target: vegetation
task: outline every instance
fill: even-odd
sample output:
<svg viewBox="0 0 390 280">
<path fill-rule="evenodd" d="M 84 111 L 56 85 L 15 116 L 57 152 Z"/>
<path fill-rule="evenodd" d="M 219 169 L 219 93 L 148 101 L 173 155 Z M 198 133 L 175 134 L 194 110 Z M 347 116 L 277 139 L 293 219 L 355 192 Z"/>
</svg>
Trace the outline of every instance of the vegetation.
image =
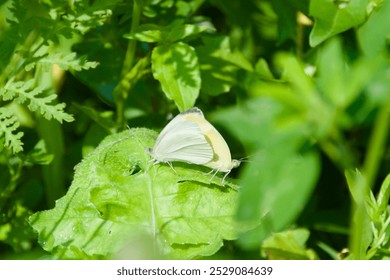
<svg viewBox="0 0 390 280">
<path fill-rule="evenodd" d="M 158 258 L 181 259 L 388 259 L 390 254 L 390 221 L 388 204 L 390 193 L 388 134 L 390 111 L 390 61 L 389 56 L 390 0 L 250 0 L 246 1 L 196 0 L 1 0 L 0 8 L 0 259 L 141 259 Z M 165 163 L 153 164 L 145 148 L 153 146 L 158 133 L 173 116 L 194 106 L 201 108 L 207 118 L 224 136 L 234 158 L 243 160 L 241 166 L 231 172 L 224 183 L 222 173 L 212 176 L 209 167 L 173 162 L 173 169 Z"/>
</svg>

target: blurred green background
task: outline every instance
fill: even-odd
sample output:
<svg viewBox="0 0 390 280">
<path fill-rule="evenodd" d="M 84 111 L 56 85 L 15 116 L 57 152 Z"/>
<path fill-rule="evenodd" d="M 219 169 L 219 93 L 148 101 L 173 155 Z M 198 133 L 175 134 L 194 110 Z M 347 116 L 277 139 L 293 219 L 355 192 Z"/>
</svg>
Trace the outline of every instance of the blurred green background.
<svg viewBox="0 0 390 280">
<path fill-rule="evenodd" d="M 66 233 L 68 242 L 63 241 L 55 227 L 71 228 L 76 225 L 62 218 L 75 213 L 82 218 L 93 215 L 115 225 L 122 218 L 114 209 L 115 216 L 107 216 L 104 199 L 116 191 L 100 194 L 86 181 L 76 179 L 75 174 L 92 174 L 95 168 L 107 168 L 100 160 L 114 152 L 105 150 L 101 141 L 115 147 L 121 131 L 139 127 L 160 131 L 173 116 L 194 106 L 198 107 L 225 138 L 234 159 L 243 159 L 241 166 L 231 172 L 229 182 L 238 186 L 238 191 L 226 190 L 217 182 L 207 182 L 198 172 L 206 173 L 210 170 L 184 165 L 182 172 L 197 184 L 187 186 L 202 203 L 201 211 L 208 219 L 216 213 L 211 204 L 221 205 L 228 200 L 231 207 L 223 208 L 228 221 L 218 226 L 208 220 L 199 226 L 191 219 L 170 232 L 168 248 L 176 253 L 157 254 L 159 258 L 264 259 L 384 259 L 389 257 L 389 158 L 388 140 L 390 101 L 390 62 L 389 58 L 390 0 L 250 0 L 246 1 L 194 0 L 110 0 L 106 1 L 18 0 L 2 0 L 0 6 L 0 259 L 59 259 L 151 258 L 149 254 L 114 253 L 107 247 L 96 253 L 86 245 L 89 233 L 82 230 Z M 153 174 L 143 164 L 145 148 L 129 140 L 127 147 L 115 150 L 121 163 L 91 178 L 93 182 L 119 183 L 123 174 L 113 172 L 117 168 L 132 177 Z M 187 212 L 191 204 L 184 199 L 173 202 L 167 199 L 163 209 Z M 170 189 L 176 195 L 182 195 L 182 189 L 171 189 L 171 176 L 154 182 L 156 190 Z M 222 230 L 211 237 L 191 234 L 202 231 L 210 224 Z M 138 206 L 123 204 L 128 220 L 137 217 Z M 78 207 L 72 205 L 71 195 L 79 189 L 86 194 L 77 199 Z M 152 145 L 155 135 L 146 133 L 136 136 Z M 107 238 L 97 227 L 94 242 L 101 242 Z M 121 227 L 113 240 L 127 238 Z M 141 246 L 127 251 L 148 251 L 148 245 Z M 122 192 L 132 194 L 132 189 L 126 183 Z M 165 225 L 156 227 L 165 239 Z M 134 222 L 138 227 L 146 221 L 145 217 Z M 199 184 L 208 189 L 203 196 Z M 52 212 L 41 212 L 52 208 L 62 198 Z M 96 213 L 86 206 L 94 204 Z M 156 216 L 157 224 L 165 222 Z"/>
</svg>

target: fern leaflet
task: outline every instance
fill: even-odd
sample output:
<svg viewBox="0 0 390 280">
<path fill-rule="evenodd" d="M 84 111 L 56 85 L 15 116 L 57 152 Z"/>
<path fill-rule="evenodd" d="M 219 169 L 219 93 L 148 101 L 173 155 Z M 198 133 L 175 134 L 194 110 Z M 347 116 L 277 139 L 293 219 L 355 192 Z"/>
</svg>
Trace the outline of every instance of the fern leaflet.
<svg viewBox="0 0 390 280">
<path fill-rule="evenodd" d="M 4 142 L 4 146 L 9 149 L 11 149 L 13 153 L 16 153 L 22 151 L 23 149 L 21 140 L 20 140 L 23 135 L 23 132 L 19 132 L 15 133 L 15 132 L 19 126 L 19 122 L 17 120 L 16 116 L 12 114 L 12 112 L 8 109 L 4 107 L 0 108 L 0 138 L 4 136 L 5 141 Z"/>
<path fill-rule="evenodd" d="M 52 105 L 52 101 L 57 98 L 55 94 L 45 95 L 45 91 L 43 87 L 37 86 L 39 87 L 34 88 L 35 80 L 33 79 L 29 80 L 25 82 L 21 81 L 15 82 L 11 78 L 4 87 L 4 88 L 0 90 L 0 97 L 5 101 L 12 100 L 20 104 L 26 104 L 29 109 L 34 112 L 37 111 L 47 119 L 49 120 L 53 118 L 60 122 L 65 121 L 69 122 L 74 120 L 73 116 L 65 112 L 64 113 L 65 103 L 53 104 Z"/>
</svg>

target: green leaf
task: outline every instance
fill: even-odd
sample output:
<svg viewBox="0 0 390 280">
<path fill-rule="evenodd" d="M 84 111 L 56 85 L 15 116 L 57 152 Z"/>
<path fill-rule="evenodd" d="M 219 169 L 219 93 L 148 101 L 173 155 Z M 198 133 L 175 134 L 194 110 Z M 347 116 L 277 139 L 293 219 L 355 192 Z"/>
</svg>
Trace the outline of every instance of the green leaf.
<svg viewBox="0 0 390 280">
<path fill-rule="evenodd" d="M 214 254 L 223 244 L 223 239 L 232 239 L 236 237 L 234 218 L 236 206 L 237 193 L 230 182 L 223 187 L 221 177 L 212 177 L 205 168 L 194 165 L 173 162 L 174 171 L 166 164 L 151 164 L 149 155 L 145 151 L 145 147 L 152 146 L 157 134 L 147 129 L 132 129 L 121 133 L 109 136 L 76 167 L 75 176 L 67 194 L 58 201 L 54 209 L 37 213 L 30 217 L 30 223 L 38 233 L 41 246 L 59 258 L 78 258 L 85 253 L 85 258 L 109 258 L 123 255 L 123 249 L 130 255 L 137 252 L 132 250 L 145 250 L 144 258 L 157 257 L 187 259 Z"/>
<path fill-rule="evenodd" d="M 345 107 L 349 98 L 346 94 L 346 82 L 345 84 L 347 67 L 346 62 L 343 56 L 340 40 L 334 39 L 329 41 L 321 51 L 320 51 L 318 60 L 318 69 L 319 73 L 318 84 L 324 93 L 327 98 L 334 104 L 339 107 Z M 330 60 L 333 63 L 329 63 Z"/>
<path fill-rule="evenodd" d="M 36 111 L 42 115 L 49 120 L 53 118 L 60 122 L 65 121 L 70 122 L 74 120 L 74 119 L 71 115 L 64 112 L 65 104 L 63 103 L 56 104 L 52 104 L 56 98 L 56 94 L 44 95 L 44 89 L 41 87 L 34 87 L 35 82 L 34 78 L 25 82 L 19 81 L 15 82 L 11 78 L 6 84 L 3 89 L 0 90 L 0 96 L 4 101 L 13 100 L 19 104 L 23 104 L 27 103 L 27 107 L 34 112 Z"/>
<path fill-rule="evenodd" d="M 255 98 L 238 107 L 222 110 L 212 115 L 212 121 L 220 124 L 225 128 L 246 147 L 249 155 L 248 162 L 244 163 L 240 170 L 239 182 L 242 187 L 240 194 L 237 216 L 239 222 L 246 225 L 252 225 L 252 230 L 242 234 L 238 243 L 245 248 L 255 248 L 261 245 L 262 240 L 275 231 L 279 231 L 292 224 L 304 208 L 315 186 L 319 174 L 320 164 L 316 151 L 308 147 L 306 136 L 307 130 L 306 124 L 281 125 L 278 119 L 284 107 L 272 100 L 264 98 Z"/>
<path fill-rule="evenodd" d="M 217 95 L 229 91 L 231 87 L 235 85 L 237 82 L 236 76 L 239 69 L 243 69 L 247 71 L 253 71 L 253 67 L 243 55 L 238 51 L 232 51 L 230 47 L 229 37 L 216 36 L 218 37 L 205 37 L 203 40 L 203 45 L 196 48 L 200 63 L 202 82 L 202 90 L 211 95 Z"/>
<path fill-rule="evenodd" d="M 163 30 L 164 28 L 158 25 L 152 24 L 145 24 L 140 26 L 139 26 L 137 30 L 134 34 L 126 34 L 125 33 L 124 38 L 135 40 L 139 40 L 139 41 L 151 43 L 160 42 L 163 40 Z"/>
<path fill-rule="evenodd" d="M 310 3 L 310 15 L 314 17 L 315 21 L 314 26 L 310 34 L 310 46 L 315 47 L 330 37 L 345 31 L 353 27 L 355 27 L 363 23 L 366 18 L 366 8 L 368 4 L 368 0 L 339 1 L 339 3 L 333 0 L 312 0 Z"/>
<path fill-rule="evenodd" d="M 294 5 L 296 2 L 301 3 L 305 1 L 275 0 L 270 2 L 273 8 L 278 16 L 278 25 L 279 37 L 282 42 L 288 39 L 295 39 L 297 31 L 297 21 L 296 19 L 298 10 Z"/>
<path fill-rule="evenodd" d="M 173 100 L 180 111 L 184 111 L 194 106 L 196 100 L 199 94 L 201 83 L 200 74 L 197 55 L 192 47 L 182 42 L 178 42 L 171 45 L 161 45 L 153 49 L 152 56 L 152 70 L 154 78 L 160 82 L 164 93 L 169 99 Z"/>
<path fill-rule="evenodd" d="M 25 66 L 25 71 L 30 71 L 37 63 L 42 65 L 46 65 L 50 67 L 55 64 L 59 66 L 61 69 L 66 70 L 80 71 L 95 68 L 100 64 L 92 61 L 88 61 L 86 56 L 77 57 L 77 54 L 75 52 L 65 55 L 61 53 L 55 53 L 57 54 L 42 57 L 38 57 L 35 61 Z"/>
<path fill-rule="evenodd" d="M 263 242 L 262 247 L 262 252 L 268 259 L 275 260 L 312 260 L 318 258 L 313 250 L 307 249 L 305 245 L 309 237 L 310 233 L 307 229 L 300 228 L 277 233 L 273 234 Z"/>
<path fill-rule="evenodd" d="M 284 110 L 282 105 L 270 99 L 264 98 L 252 98 L 247 102 L 236 107 L 221 109 L 209 116 L 210 120 L 214 123 L 216 123 L 228 131 L 246 147 L 247 151 L 250 155 L 257 150 L 258 146 L 267 142 L 267 135 L 271 134 L 276 124 L 275 123 L 276 117 Z M 251 131 L 251 134 L 246 132 Z M 253 161 L 250 158 L 249 161 Z"/>
<path fill-rule="evenodd" d="M 238 220 L 246 223 L 257 224 L 257 228 L 240 236 L 240 244 L 244 247 L 249 247 L 251 248 L 259 246 L 263 239 L 273 232 L 281 230 L 290 225 L 295 221 L 307 202 L 315 186 L 319 172 L 319 159 L 316 151 L 300 151 L 305 140 L 303 133 L 298 130 L 297 131 L 275 132 L 266 136 L 268 142 L 260 147 L 256 153 L 244 167 L 240 176 L 240 185 L 244 186 L 241 192 L 238 210 Z"/>
<path fill-rule="evenodd" d="M 382 184 L 378 195 L 377 198 L 378 210 L 379 214 L 383 214 L 386 213 L 388 205 L 389 205 L 390 189 L 390 174 L 388 174 Z"/>
<path fill-rule="evenodd" d="M 255 66 L 255 70 L 258 75 L 260 75 L 260 77 L 264 79 L 273 80 L 274 78 L 274 77 L 271 71 L 267 62 L 264 58 L 260 58 L 257 62 Z"/>
<path fill-rule="evenodd" d="M 357 34 L 359 43 L 364 53 L 368 56 L 372 56 L 377 54 L 381 52 L 385 49 L 386 43 L 390 34 L 390 1 L 382 1 L 382 4 L 379 9 L 375 10 L 370 16 L 366 23 L 361 26 L 358 30 Z"/>
<path fill-rule="evenodd" d="M 5 211 L 5 209 L 0 209 L 2 211 L 2 215 L 0 217 L 0 241 L 10 245 L 17 252 L 30 250 L 32 246 L 32 240 L 34 237 L 34 235 L 26 220 L 31 213 L 30 210 L 27 209 L 17 201 L 15 201 L 14 204 Z"/>
<path fill-rule="evenodd" d="M 103 128 L 108 132 L 109 132 L 113 133 L 117 128 L 115 123 L 113 120 L 113 112 L 111 111 L 99 112 L 94 109 L 94 108 L 82 105 L 76 103 L 72 103 L 77 109 L 81 111 L 86 115 L 92 120 Z"/>
<path fill-rule="evenodd" d="M 25 164 L 28 165 L 40 164 L 41 165 L 46 165 L 51 163 L 54 157 L 54 155 L 50 154 L 47 153 L 45 142 L 42 138 L 27 155 L 25 160 Z"/>
<path fill-rule="evenodd" d="M 372 227 L 369 218 L 368 214 L 373 212 L 373 211 L 367 202 L 370 200 L 370 193 L 366 191 L 366 178 L 356 169 L 355 171 L 349 170 L 345 171 L 346 180 L 347 178 L 348 187 L 353 199 L 353 211 L 351 219 L 352 224 L 351 229 L 350 246 L 352 249 L 353 258 L 357 259 L 361 259 L 365 258 L 368 249 L 373 239 Z"/>
<path fill-rule="evenodd" d="M 15 133 L 19 126 L 19 123 L 16 118 L 8 108 L 2 107 L 0 110 L 0 138 L 4 137 L 4 146 L 9 149 L 11 149 L 13 153 L 17 153 L 23 150 L 23 144 L 21 140 L 20 140 L 23 135 L 23 132 L 19 132 Z"/>
<path fill-rule="evenodd" d="M 138 30 L 133 34 L 125 34 L 124 36 L 125 38 L 137 40 L 145 42 L 154 43 L 163 43 L 167 44 L 175 42 L 183 39 L 187 37 L 201 33 L 207 31 L 212 31 L 215 29 L 208 26 L 195 25 L 191 24 L 182 24 L 178 21 L 171 24 L 165 27 L 160 26 L 152 24 L 147 24 L 139 26 Z"/>
</svg>

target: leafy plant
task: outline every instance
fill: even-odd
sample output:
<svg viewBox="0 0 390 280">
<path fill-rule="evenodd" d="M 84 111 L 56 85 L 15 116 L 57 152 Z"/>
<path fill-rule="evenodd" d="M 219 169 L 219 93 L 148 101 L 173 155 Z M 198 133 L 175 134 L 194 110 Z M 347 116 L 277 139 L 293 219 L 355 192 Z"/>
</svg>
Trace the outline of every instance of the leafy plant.
<svg viewBox="0 0 390 280">
<path fill-rule="evenodd" d="M 237 199 L 237 191 L 227 185 L 223 187 L 221 178 L 213 178 L 207 173 L 178 165 L 173 170 L 168 166 L 152 165 L 144 145 L 151 145 L 156 136 L 154 132 L 144 129 L 132 129 L 107 138 L 77 166 L 74 180 L 66 196 L 58 200 L 54 209 L 35 214 L 30 219 L 33 226 L 39 233 L 39 239 L 44 248 L 58 258 L 114 257 L 121 248 L 123 255 L 129 257 L 141 254 L 151 257 L 164 257 L 186 259 L 215 253 L 222 245 L 222 239 L 233 239 L 236 235 L 234 221 L 235 203 Z M 134 252 L 133 248 L 139 240 L 143 240 L 145 236 L 153 242 L 154 246 L 138 245 L 143 252 Z"/>
<path fill-rule="evenodd" d="M 190 259 L 195 258 L 342 259 L 387 259 L 389 255 L 389 191 L 387 134 L 389 129 L 389 51 L 388 47 L 390 0 L 333 1 L 329 0 L 269 1 L 172 0 L 44 1 L 9 0 L 1 2 L 0 29 L 0 163 L 3 167 L 0 175 L 0 240 L 5 251 L 1 258 L 12 258 L 23 252 L 34 258 L 41 257 L 59 259 L 158 258 Z M 207 119 L 223 134 L 234 158 L 244 161 L 224 185 L 219 175 L 212 177 L 207 167 L 173 162 L 173 171 L 166 163 L 152 164 L 145 148 L 153 146 L 157 133 L 173 116 L 194 106 L 201 108 Z"/>
</svg>

